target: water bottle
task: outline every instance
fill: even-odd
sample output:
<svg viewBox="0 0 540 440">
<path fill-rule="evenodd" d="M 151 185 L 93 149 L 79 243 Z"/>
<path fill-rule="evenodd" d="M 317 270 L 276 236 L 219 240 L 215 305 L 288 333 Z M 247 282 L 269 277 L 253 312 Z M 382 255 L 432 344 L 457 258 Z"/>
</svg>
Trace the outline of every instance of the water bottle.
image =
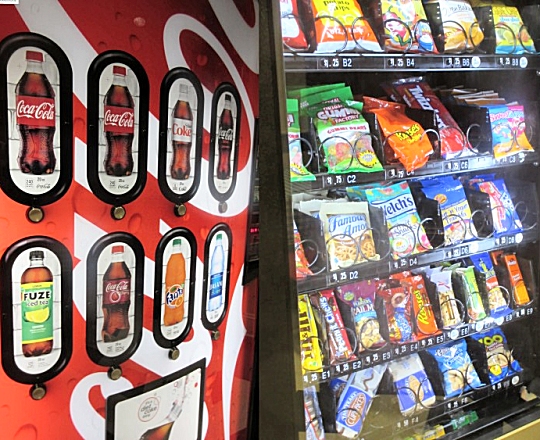
<svg viewBox="0 0 540 440">
<path fill-rule="evenodd" d="M 223 289 L 224 267 L 224 253 L 221 234 L 217 234 L 215 247 L 211 257 L 210 270 L 210 278 L 207 310 L 211 312 L 219 309 L 223 303 Z"/>
</svg>

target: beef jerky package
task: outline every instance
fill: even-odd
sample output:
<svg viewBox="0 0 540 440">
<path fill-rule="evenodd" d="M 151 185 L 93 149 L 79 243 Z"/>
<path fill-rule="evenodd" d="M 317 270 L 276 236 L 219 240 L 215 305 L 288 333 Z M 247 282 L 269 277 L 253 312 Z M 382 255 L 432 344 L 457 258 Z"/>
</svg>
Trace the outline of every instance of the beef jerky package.
<svg viewBox="0 0 540 440">
<path fill-rule="evenodd" d="M 377 366 L 352 373 L 349 377 L 345 386 L 340 395 L 338 403 L 336 419 L 336 429 L 338 433 L 347 438 L 357 438 L 363 427 L 363 423 L 375 396 L 383 375 L 386 370 L 386 365 L 377 365 Z"/>
<path fill-rule="evenodd" d="M 321 316 L 326 332 L 327 342 L 329 348 L 330 364 L 335 365 L 349 361 L 353 361 L 357 359 L 350 342 L 347 330 L 344 326 L 333 290 L 329 289 L 310 295 L 310 300 L 314 308 L 316 308 Z"/>
<path fill-rule="evenodd" d="M 317 47 L 316 52 L 323 53 L 331 53 L 356 50 L 366 52 L 382 52 L 381 48 L 373 31 L 368 21 L 363 18 L 363 13 L 358 3 L 354 0 L 311 0 L 313 14 L 312 19 L 316 28 L 317 42 Z"/>
<path fill-rule="evenodd" d="M 508 376 L 521 371 L 522 370 L 518 362 L 513 358 L 512 351 L 509 349 L 506 338 L 501 328 L 496 327 L 481 333 L 477 333 L 470 336 L 471 339 L 478 342 L 484 348 L 485 360 L 487 366 L 490 384 L 493 384 L 502 381 Z"/>
<path fill-rule="evenodd" d="M 380 333 L 380 326 L 375 308 L 376 282 L 371 280 L 365 280 L 360 282 L 352 284 L 337 287 L 337 296 L 348 308 L 353 320 L 354 327 L 358 341 L 358 351 L 373 350 L 386 344 Z"/>
<path fill-rule="evenodd" d="M 400 411 L 406 417 L 431 406 L 435 403 L 436 399 L 435 393 L 418 354 L 414 354 L 393 361 L 388 364 L 388 369 L 392 376 L 398 399 Z"/>
<path fill-rule="evenodd" d="M 413 77 L 411 78 L 398 80 L 393 83 L 393 87 L 396 92 L 410 108 L 414 108 L 435 111 L 441 143 L 441 156 L 445 159 L 450 159 L 458 157 L 465 157 L 474 154 L 468 141 L 459 126 L 425 80 L 420 77 Z"/>
</svg>

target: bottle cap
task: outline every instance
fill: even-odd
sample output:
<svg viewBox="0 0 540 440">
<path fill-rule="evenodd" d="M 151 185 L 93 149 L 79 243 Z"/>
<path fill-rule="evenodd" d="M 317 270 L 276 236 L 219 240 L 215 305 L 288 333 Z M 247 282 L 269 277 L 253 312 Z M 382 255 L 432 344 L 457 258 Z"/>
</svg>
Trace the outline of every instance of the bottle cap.
<svg viewBox="0 0 540 440">
<path fill-rule="evenodd" d="M 231 95 L 229 94 L 225 94 L 225 98 L 224 96 L 225 101 L 231 101 Z"/>
<path fill-rule="evenodd" d="M 126 76 L 126 68 L 124 67 L 115 65 L 114 67 L 113 65 L 113 74 L 118 75 Z"/>
<path fill-rule="evenodd" d="M 124 251 L 124 246 L 120 245 L 116 245 L 112 247 L 112 253 L 123 253 Z"/>
<path fill-rule="evenodd" d="M 30 254 L 30 259 L 43 259 L 44 257 L 44 252 L 40 250 L 36 250 L 38 251 L 31 251 Z"/>
<path fill-rule="evenodd" d="M 32 61 L 43 62 L 43 53 L 35 51 L 26 51 L 26 60 L 28 61 Z"/>
<path fill-rule="evenodd" d="M 222 239 L 222 235 L 221 234 L 217 234 L 216 238 L 218 239 L 216 240 L 221 240 Z"/>
<path fill-rule="evenodd" d="M 173 243 L 172 241 L 173 246 L 180 246 L 181 244 L 181 239 L 179 238 L 173 239 Z"/>
</svg>

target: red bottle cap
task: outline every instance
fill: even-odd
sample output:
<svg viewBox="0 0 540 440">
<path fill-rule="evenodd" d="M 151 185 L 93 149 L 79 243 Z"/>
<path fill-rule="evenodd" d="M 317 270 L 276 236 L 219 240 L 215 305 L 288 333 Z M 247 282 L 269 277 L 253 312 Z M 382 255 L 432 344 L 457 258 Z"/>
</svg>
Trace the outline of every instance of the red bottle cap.
<svg viewBox="0 0 540 440">
<path fill-rule="evenodd" d="M 35 51 L 26 51 L 26 60 L 29 61 L 34 61 L 43 62 L 43 53 Z"/>
<path fill-rule="evenodd" d="M 126 68 L 124 67 L 115 65 L 114 67 L 113 65 L 113 74 L 122 75 L 122 76 L 126 76 Z"/>
<path fill-rule="evenodd" d="M 123 253 L 124 251 L 124 246 L 120 245 L 116 245 L 112 247 L 112 253 Z"/>
</svg>

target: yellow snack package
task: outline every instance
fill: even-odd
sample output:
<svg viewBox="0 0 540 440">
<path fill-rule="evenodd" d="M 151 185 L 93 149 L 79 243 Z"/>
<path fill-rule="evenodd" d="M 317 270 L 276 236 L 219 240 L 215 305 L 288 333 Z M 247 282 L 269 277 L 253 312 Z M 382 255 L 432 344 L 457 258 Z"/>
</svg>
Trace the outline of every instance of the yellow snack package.
<svg viewBox="0 0 540 440">
<path fill-rule="evenodd" d="M 301 351 L 302 374 L 306 374 L 312 372 L 321 372 L 323 368 L 322 357 L 316 324 L 313 313 L 312 307 L 307 295 L 301 295 L 298 300 L 299 316 L 300 339 Z"/>
</svg>

